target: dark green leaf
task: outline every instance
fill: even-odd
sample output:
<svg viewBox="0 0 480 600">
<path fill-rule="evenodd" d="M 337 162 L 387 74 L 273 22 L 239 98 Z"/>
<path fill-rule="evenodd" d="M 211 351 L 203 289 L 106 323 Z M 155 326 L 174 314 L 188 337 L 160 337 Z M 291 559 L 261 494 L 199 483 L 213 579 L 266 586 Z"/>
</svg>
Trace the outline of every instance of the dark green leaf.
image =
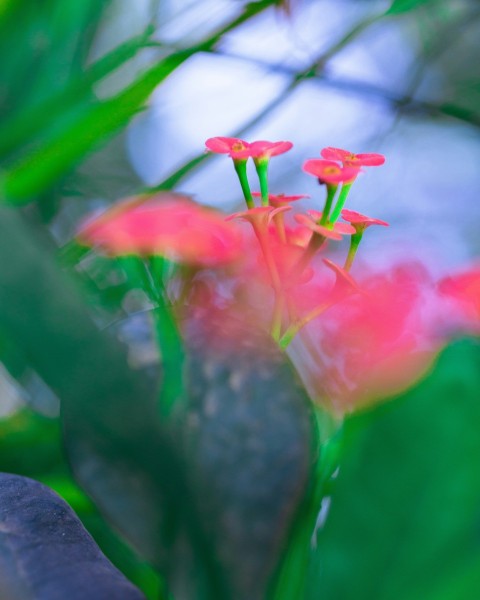
<svg viewBox="0 0 480 600">
<path fill-rule="evenodd" d="M 345 425 L 345 448 L 339 476 L 331 498 L 331 509 L 325 527 L 320 533 L 311 571 L 309 598 L 371 600 L 469 600 L 480 597 L 480 506 L 480 346 L 477 341 L 463 341 L 453 345 L 441 355 L 433 372 L 426 380 L 404 395 L 364 413 L 350 418 Z"/>
<path fill-rule="evenodd" d="M 53 492 L 36 481 L 16 475 L 0 473 L 0 596 L 6 600 L 36 600 L 43 598 L 50 600 L 82 600 L 86 598 L 97 600 L 108 598 L 112 600 L 140 600 L 145 597 L 106 559 L 69 506 Z"/>
<path fill-rule="evenodd" d="M 421 6 L 429 4 L 438 3 L 440 0 L 394 0 L 385 15 L 394 15 L 406 13 L 414 10 Z"/>
</svg>

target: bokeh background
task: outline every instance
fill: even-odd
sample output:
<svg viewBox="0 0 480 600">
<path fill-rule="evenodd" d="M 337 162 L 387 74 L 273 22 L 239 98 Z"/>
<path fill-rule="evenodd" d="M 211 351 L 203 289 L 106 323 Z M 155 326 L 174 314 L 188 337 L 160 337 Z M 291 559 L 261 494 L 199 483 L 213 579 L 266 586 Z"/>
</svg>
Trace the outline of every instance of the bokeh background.
<svg viewBox="0 0 480 600">
<path fill-rule="evenodd" d="M 362 248 L 362 260 L 386 267 L 399 259 L 418 257 L 436 277 L 449 273 L 477 259 L 480 248 L 480 6 L 476 0 L 265 0 L 249 4 L 240 0 L 0 0 L 0 197 L 3 204 L 15 206 L 16 218 L 41 240 L 42 250 L 52 263 L 72 266 L 71 241 L 82 219 L 117 200 L 147 189 L 172 189 L 192 195 L 200 202 L 229 212 L 242 206 L 231 162 L 204 152 L 204 140 L 217 135 L 238 136 L 246 139 L 293 140 L 294 150 L 271 161 L 271 190 L 276 193 L 309 194 L 304 207 L 317 207 L 321 193 L 315 180 L 301 172 L 303 160 L 317 156 L 325 145 L 345 148 L 352 151 L 385 153 L 387 160 L 383 167 L 361 175 L 351 194 L 349 208 L 390 222 L 390 230 L 372 230 Z M 156 574 L 116 538 L 89 500 L 71 479 L 60 448 L 59 401 L 5 321 L 0 321 L 0 469 L 38 477 L 66 497 L 101 542 L 108 554 L 151 597 L 157 597 L 161 584 Z M 96 320 L 103 328 L 123 317 L 138 304 L 123 302 L 124 289 L 111 273 L 96 267 L 96 277 L 81 276 Z M 17 248 L 4 249 L 3 262 L 10 253 L 22 254 L 27 238 L 19 236 Z M 12 207 L 2 208 L 2 218 L 10 219 Z"/>
</svg>

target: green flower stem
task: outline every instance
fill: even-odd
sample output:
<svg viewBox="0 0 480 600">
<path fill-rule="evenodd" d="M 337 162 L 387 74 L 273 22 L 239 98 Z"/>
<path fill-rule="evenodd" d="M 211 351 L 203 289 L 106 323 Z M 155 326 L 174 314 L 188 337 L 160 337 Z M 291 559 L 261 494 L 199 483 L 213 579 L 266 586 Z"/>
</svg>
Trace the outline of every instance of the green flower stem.
<svg viewBox="0 0 480 600">
<path fill-rule="evenodd" d="M 234 167 L 240 182 L 243 194 L 248 208 L 251 209 L 255 207 L 254 201 L 251 192 L 248 180 L 247 173 L 247 159 L 233 159 Z"/>
<path fill-rule="evenodd" d="M 283 289 L 277 267 L 269 244 L 264 235 L 263 231 L 254 223 L 252 223 L 255 234 L 257 238 L 267 265 L 275 297 L 273 314 L 272 318 L 271 333 L 275 341 L 280 340 L 282 321 L 283 309 L 285 305 L 285 301 Z"/>
<path fill-rule="evenodd" d="M 284 214 L 282 213 L 278 213 L 273 216 L 273 221 L 275 225 L 280 241 L 284 243 L 286 242 L 286 234 L 284 220 Z"/>
<path fill-rule="evenodd" d="M 319 233 L 313 232 L 313 233 L 309 242 L 303 253 L 296 264 L 295 269 L 298 273 L 300 275 L 308 265 L 313 257 L 323 244 L 326 238 Z"/>
<path fill-rule="evenodd" d="M 318 407 L 312 405 L 313 429 L 311 473 L 309 480 L 309 487 L 300 506 L 288 541 L 287 550 L 283 558 L 273 584 L 269 600 L 297 600 L 305 598 L 305 588 L 315 528 L 323 499 L 327 492 L 327 487 L 333 474 L 338 467 L 342 446 L 342 433 L 341 424 Z M 324 436 L 326 431 L 330 430 L 327 440 Z"/>
<path fill-rule="evenodd" d="M 333 224 L 337 221 L 340 215 L 346 201 L 353 182 L 348 183 L 343 183 L 337 202 L 333 211 L 330 218 L 330 223 Z"/>
<path fill-rule="evenodd" d="M 283 293 L 279 293 L 275 292 L 275 298 L 273 315 L 272 317 L 271 334 L 274 340 L 278 342 L 280 339 L 281 335 L 282 319 L 285 302 L 283 295 Z"/>
<path fill-rule="evenodd" d="M 166 417 L 170 414 L 173 407 L 183 395 L 183 386 L 182 369 L 184 358 L 183 343 L 173 314 L 167 302 L 165 289 L 163 283 L 159 277 L 153 274 L 163 270 L 162 257 L 156 257 L 147 262 L 136 256 L 121 257 L 121 263 L 125 269 L 128 277 L 134 285 L 139 285 L 145 292 L 155 306 L 151 312 L 154 323 L 155 335 L 162 360 L 162 366 L 163 376 L 159 399 L 159 409 L 162 416 Z"/>
<path fill-rule="evenodd" d="M 319 224 L 323 226 L 327 225 L 329 222 L 329 215 L 332 207 L 333 201 L 337 191 L 338 187 L 337 185 L 331 185 L 327 184 L 327 196 L 322 214 L 322 218 L 320 219 Z"/>
<path fill-rule="evenodd" d="M 332 301 L 329 302 L 325 302 L 321 304 L 312 311 L 306 315 L 306 316 L 290 325 L 278 342 L 281 349 L 285 350 L 290 343 L 298 332 L 307 324 L 312 320 L 320 315 L 324 312 L 332 305 Z"/>
<path fill-rule="evenodd" d="M 269 200 L 268 177 L 268 170 L 269 160 L 264 158 L 262 159 L 255 159 L 254 161 L 257 173 L 259 179 L 261 194 L 261 202 L 262 206 L 269 206 Z"/>
<path fill-rule="evenodd" d="M 353 234 L 350 241 L 350 246 L 346 260 L 343 268 L 347 271 L 350 271 L 352 265 L 357 252 L 358 248 L 363 236 L 363 231 L 358 231 L 357 229 L 357 233 Z"/>
</svg>

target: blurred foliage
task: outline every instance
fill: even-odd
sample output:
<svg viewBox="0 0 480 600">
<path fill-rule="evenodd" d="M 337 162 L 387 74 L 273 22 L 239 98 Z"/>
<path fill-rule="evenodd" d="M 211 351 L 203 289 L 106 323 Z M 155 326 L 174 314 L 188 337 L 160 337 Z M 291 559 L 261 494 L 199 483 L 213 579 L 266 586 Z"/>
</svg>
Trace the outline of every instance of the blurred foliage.
<svg viewBox="0 0 480 600">
<path fill-rule="evenodd" d="M 0 0 L 0 201 L 4 205 L 0 213 L 0 359 L 21 385 L 25 371 L 33 369 L 61 400 L 62 420 L 45 417 L 26 409 L 0 422 L 0 470 L 30 476 L 49 485 L 68 501 L 114 563 L 153 600 L 163 594 L 160 576 L 143 559 L 165 570 L 173 569 L 158 540 L 177 534 L 178 521 L 164 524 L 162 514 L 187 515 L 189 534 L 204 563 L 200 569 L 207 580 L 216 569 L 211 546 L 219 543 L 195 528 L 198 507 L 189 500 L 171 444 L 156 416 L 155 383 L 130 367 L 126 349 L 112 332 L 100 331 L 99 326 L 126 315 L 124 301 L 131 294 L 118 264 L 83 256 L 73 243 L 60 253 L 53 232 L 70 226 L 61 211 L 66 194 L 81 197 L 79 183 L 86 172 L 93 179 L 101 175 L 87 168 L 102 159 L 99 147 L 110 153 L 132 118 L 143 109 L 151 93 L 190 57 L 201 52 L 218 52 L 222 36 L 280 2 L 269 0 L 240 4 L 237 16 L 201 42 L 171 50 L 152 41 L 156 23 L 91 63 L 92 48 L 110 2 L 97 0 Z M 404 397 L 347 421 L 345 428 L 345 450 L 338 482 L 333 489 L 331 514 L 318 539 L 308 597 L 353 597 L 454 599 L 470 598 L 472 589 L 478 592 L 478 545 L 468 534 L 476 531 L 479 483 L 472 457 L 478 456 L 477 430 L 478 348 L 464 343 L 444 354 L 433 377 Z M 328 80 L 327 61 L 374 23 L 390 18 L 409 19 L 418 47 L 418 66 L 401 95 L 346 82 L 356 92 L 383 95 L 399 112 L 460 119 L 476 126 L 480 125 L 479 82 L 477 64 L 479 9 L 477 2 L 446 0 L 395 0 L 389 7 L 347 32 L 301 73 L 290 73 L 291 83 L 254 120 L 245 124 L 244 131 L 265 117 L 307 79 Z M 99 98 L 96 85 L 148 48 L 155 53 L 148 66 L 111 96 Z M 424 74 L 433 64 L 444 77 L 433 98 L 416 94 Z M 185 165 L 160 186 L 169 189 L 206 158 L 203 154 Z M 391 588 L 380 588 L 379 565 L 384 565 Z M 122 540 L 124 536 L 142 552 L 143 560 Z M 115 533 L 101 515 L 96 506 L 114 523 Z M 78 484 L 78 480 L 94 498 L 96 507 Z M 446 473 L 451 486 L 440 488 Z M 65 458 L 65 443 L 75 476 Z M 453 535 L 458 552 L 451 558 Z M 442 576 L 433 585 L 430 573 Z"/>
<path fill-rule="evenodd" d="M 332 485 L 330 511 L 326 523 L 317 534 L 317 546 L 311 567 L 309 598 L 317 598 L 322 589 L 322 598 L 412 600 L 469 600 L 480 595 L 480 540 L 478 533 L 480 510 L 480 477 L 478 466 L 480 455 L 480 406 L 478 401 L 480 385 L 480 346 L 478 341 L 462 341 L 454 344 L 441 355 L 432 374 L 414 389 L 401 396 L 375 408 L 347 419 L 344 426 L 344 447 L 337 480 Z"/>
</svg>

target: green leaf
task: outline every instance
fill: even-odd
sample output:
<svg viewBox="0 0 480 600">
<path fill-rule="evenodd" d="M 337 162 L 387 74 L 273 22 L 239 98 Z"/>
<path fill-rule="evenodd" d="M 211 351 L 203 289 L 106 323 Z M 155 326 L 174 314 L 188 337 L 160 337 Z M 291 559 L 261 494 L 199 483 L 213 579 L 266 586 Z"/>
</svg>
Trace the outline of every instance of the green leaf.
<svg viewBox="0 0 480 600">
<path fill-rule="evenodd" d="M 13 474 L 0 473 L 0 521 L 2 525 L 2 534 L 0 538 L 0 597 L 11 600 L 33 600 L 37 598 L 69 598 L 76 600 L 87 598 L 121 598 L 127 600 L 145 600 L 144 595 L 125 578 L 105 557 L 69 506 L 50 489 L 34 480 Z"/>
<path fill-rule="evenodd" d="M 74 123 L 67 126 L 36 150 L 8 170 L 0 181 L 0 190 L 3 201 L 12 204 L 23 204 L 28 202 L 53 184 L 92 150 L 115 133 L 131 119 L 142 108 L 154 89 L 184 62 L 195 53 L 212 49 L 224 35 L 267 8 L 272 4 L 272 0 L 264 0 L 246 5 L 241 14 L 201 43 L 186 49 L 171 54 L 145 72 L 134 82 L 111 99 L 95 104 L 79 116 Z"/>
<path fill-rule="evenodd" d="M 348 419 L 345 424 L 345 446 L 338 479 L 332 494 L 330 514 L 318 538 L 318 545 L 312 560 L 307 598 L 371 600 L 469 600 L 480 597 L 480 434 L 480 347 L 478 340 L 453 343 L 440 357 L 432 374 L 415 388 L 398 398 Z"/>
<path fill-rule="evenodd" d="M 386 11 L 385 16 L 392 15 L 403 14 L 414 10 L 421 6 L 429 4 L 438 3 L 439 0 L 394 0 L 391 5 L 389 9 Z"/>
<path fill-rule="evenodd" d="M 3 126 L 0 141 L 0 156 L 7 154 L 29 141 L 40 132 L 58 121 L 60 115 L 64 115 L 79 105 L 93 98 L 92 86 L 132 58 L 138 51 L 147 45 L 151 31 L 147 30 L 145 34 L 129 40 L 101 58 L 89 67 L 82 77 L 74 77 L 66 86 L 43 101 L 18 113 Z"/>
</svg>

